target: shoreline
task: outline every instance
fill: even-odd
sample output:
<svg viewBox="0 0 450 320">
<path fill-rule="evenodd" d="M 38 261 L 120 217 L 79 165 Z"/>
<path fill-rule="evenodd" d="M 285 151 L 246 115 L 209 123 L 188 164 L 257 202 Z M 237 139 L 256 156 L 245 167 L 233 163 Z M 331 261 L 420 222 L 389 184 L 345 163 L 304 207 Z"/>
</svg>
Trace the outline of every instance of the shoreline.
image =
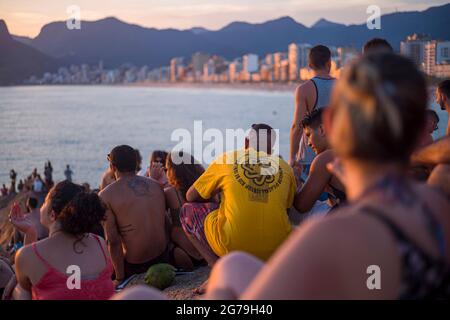
<svg viewBox="0 0 450 320">
<path fill-rule="evenodd" d="M 37 88 L 40 87 L 111 87 L 124 87 L 147 88 L 165 88 L 188 89 L 201 89 L 238 90 L 243 90 L 247 91 L 249 90 L 271 92 L 290 92 L 294 93 L 296 89 L 302 82 L 296 83 L 204 83 L 198 82 L 194 83 L 176 82 L 178 83 L 158 82 L 138 82 L 136 83 L 103 84 L 54 84 L 32 85 L 23 84 L 11 86 L 0 86 L 0 88 L 29 87 Z"/>
<path fill-rule="evenodd" d="M 246 90 L 267 91 L 272 92 L 276 91 L 287 92 L 294 92 L 297 87 L 300 83 L 203 83 L 199 82 L 195 83 L 189 83 L 181 82 L 173 83 L 151 82 L 138 82 L 140 83 L 123 84 L 119 84 L 119 86 L 137 87 L 164 88 L 196 89 L 219 89 Z"/>
</svg>

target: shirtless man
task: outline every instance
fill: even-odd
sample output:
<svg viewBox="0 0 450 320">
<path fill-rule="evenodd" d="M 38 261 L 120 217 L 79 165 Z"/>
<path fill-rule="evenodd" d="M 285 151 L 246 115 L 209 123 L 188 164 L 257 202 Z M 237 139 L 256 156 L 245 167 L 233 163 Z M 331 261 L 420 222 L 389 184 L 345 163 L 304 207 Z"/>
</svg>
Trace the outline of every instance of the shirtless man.
<svg viewBox="0 0 450 320">
<path fill-rule="evenodd" d="M 136 175 L 136 166 L 137 162 L 135 150 L 131 146 L 122 145 L 114 148 L 108 156 L 111 170 L 117 180 L 101 191 L 100 196 L 107 206 L 106 220 L 104 224 L 105 235 L 115 271 L 116 281 L 120 282 L 126 277 L 136 274 L 146 272 L 151 265 L 158 263 L 169 262 L 169 238 L 166 228 L 165 199 L 163 190 L 156 181 Z"/>
<path fill-rule="evenodd" d="M 327 192 L 330 206 L 334 207 L 346 200 L 346 197 L 343 184 L 336 177 L 327 170 L 327 164 L 331 163 L 334 159 L 334 155 L 329 145 L 322 123 L 322 111 L 325 109 L 317 109 L 304 119 L 302 123 L 304 132 L 309 145 L 317 155 L 311 165 L 310 172 L 307 180 L 297 193 L 293 204 L 298 212 L 303 213 L 310 211 L 323 192 Z"/>
<path fill-rule="evenodd" d="M 321 44 L 312 48 L 309 55 L 309 67 L 314 71 L 314 77 L 297 88 L 295 94 L 295 109 L 293 121 L 290 131 L 290 151 L 289 164 L 295 169 L 297 176 L 299 173 L 299 155 L 304 158 L 302 163 L 308 166 L 312 160 L 313 156 L 312 151 L 306 147 L 305 136 L 302 144 L 301 141 L 303 133 L 302 122 L 306 115 L 317 109 L 328 106 L 334 81 L 335 79 L 330 75 L 331 65 L 331 53 L 329 49 Z M 306 172 L 309 170 L 306 166 Z"/>
<path fill-rule="evenodd" d="M 114 172 L 109 167 L 103 174 L 100 184 L 100 188 L 98 189 L 101 191 L 106 188 L 109 184 L 113 183 L 115 180 Z M 138 175 L 142 175 L 138 173 L 141 171 L 142 158 L 138 149 L 135 149 L 136 153 L 137 161 L 137 165 L 136 172 Z"/>
</svg>

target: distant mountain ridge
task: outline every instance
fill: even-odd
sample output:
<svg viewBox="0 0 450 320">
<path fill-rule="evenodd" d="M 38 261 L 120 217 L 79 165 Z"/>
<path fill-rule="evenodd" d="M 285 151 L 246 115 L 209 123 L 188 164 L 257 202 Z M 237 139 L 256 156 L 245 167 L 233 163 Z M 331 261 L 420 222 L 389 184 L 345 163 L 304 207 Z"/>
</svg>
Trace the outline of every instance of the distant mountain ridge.
<svg viewBox="0 0 450 320">
<path fill-rule="evenodd" d="M 47 71 L 52 72 L 56 70 L 60 62 L 27 45 L 17 41 L 10 34 L 4 20 L 0 20 L 0 85 L 22 84 L 25 79 L 33 75 L 41 75 Z"/>
<path fill-rule="evenodd" d="M 398 51 L 400 41 L 412 33 L 425 33 L 436 39 L 450 40 L 449 20 L 450 14 L 450 3 L 418 12 L 399 12 L 383 15 L 381 19 L 381 30 L 369 30 L 365 24 L 353 25 L 345 25 L 321 19 L 309 28 L 289 17 L 283 17 L 262 23 L 233 22 L 219 30 L 210 30 L 198 27 L 185 30 L 148 28 L 124 22 L 116 18 L 111 17 L 95 21 L 81 21 L 81 30 L 68 30 L 65 22 L 53 22 L 44 26 L 38 36 L 33 39 L 13 36 L 13 39 L 29 45 L 47 55 L 58 59 L 64 64 L 95 64 L 102 60 L 106 68 L 116 67 L 124 63 L 132 63 L 137 66 L 147 65 L 151 68 L 167 65 L 172 57 L 188 57 L 198 51 L 211 54 L 216 54 L 232 59 L 249 52 L 264 55 L 271 52 L 286 51 L 289 44 L 293 42 L 299 43 L 322 44 L 333 46 L 353 46 L 359 48 L 369 39 L 375 37 L 386 38 Z"/>
<path fill-rule="evenodd" d="M 340 27 L 345 27 L 346 25 L 333 22 L 327 20 L 323 18 L 321 19 L 319 19 L 315 24 L 310 27 L 313 28 L 323 28 Z"/>
</svg>

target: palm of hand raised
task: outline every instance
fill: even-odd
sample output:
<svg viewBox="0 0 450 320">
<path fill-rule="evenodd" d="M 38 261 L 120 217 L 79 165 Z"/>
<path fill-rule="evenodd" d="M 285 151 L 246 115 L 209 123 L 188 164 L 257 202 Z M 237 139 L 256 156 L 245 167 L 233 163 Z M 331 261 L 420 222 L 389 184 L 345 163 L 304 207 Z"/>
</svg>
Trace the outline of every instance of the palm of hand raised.
<svg viewBox="0 0 450 320">
<path fill-rule="evenodd" d="M 23 213 L 20 207 L 17 203 L 14 203 L 11 209 L 9 217 L 10 222 L 14 225 L 15 228 L 24 233 L 27 233 L 33 226 L 33 224 L 30 218 Z"/>
</svg>

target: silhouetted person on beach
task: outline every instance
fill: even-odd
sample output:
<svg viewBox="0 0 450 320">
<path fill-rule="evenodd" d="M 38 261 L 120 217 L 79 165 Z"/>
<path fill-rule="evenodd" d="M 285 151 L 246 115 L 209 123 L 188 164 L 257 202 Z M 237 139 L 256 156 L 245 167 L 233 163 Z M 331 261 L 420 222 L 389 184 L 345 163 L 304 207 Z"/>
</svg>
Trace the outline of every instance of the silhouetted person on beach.
<svg viewBox="0 0 450 320">
<path fill-rule="evenodd" d="M 16 182 L 17 174 L 13 168 L 10 172 L 11 185 L 9 191 L 9 193 L 16 193 Z"/>
<path fill-rule="evenodd" d="M 24 190 L 24 184 L 22 180 L 23 179 L 20 179 L 18 185 L 18 191 L 21 192 Z"/>
<path fill-rule="evenodd" d="M 49 162 L 45 164 L 45 169 L 44 173 L 45 179 L 45 184 L 48 190 L 49 190 L 52 188 L 54 183 L 52 178 L 53 168 L 50 161 L 47 161 Z"/>
<path fill-rule="evenodd" d="M 66 178 L 67 181 L 72 182 L 72 178 L 73 172 L 70 168 L 69 164 L 67 164 L 66 169 L 64 172 L 64 174 Z"/>
<path fill-rule="evenodd" d="M 0 192 L 1 190 L 1 195 L 3 196 L 7 196 L 8 194 L 8 190 L 5 184 L 3 184 L 1 189 Z"/>
<path fill-rule="evenodd" d="M 35 193 L 42 193 L 44 190 L 44 184 L 40 176 L 41 175 L 37 175 L 33 182 L 33 186 L 32 189 Z"/>
</svg>

